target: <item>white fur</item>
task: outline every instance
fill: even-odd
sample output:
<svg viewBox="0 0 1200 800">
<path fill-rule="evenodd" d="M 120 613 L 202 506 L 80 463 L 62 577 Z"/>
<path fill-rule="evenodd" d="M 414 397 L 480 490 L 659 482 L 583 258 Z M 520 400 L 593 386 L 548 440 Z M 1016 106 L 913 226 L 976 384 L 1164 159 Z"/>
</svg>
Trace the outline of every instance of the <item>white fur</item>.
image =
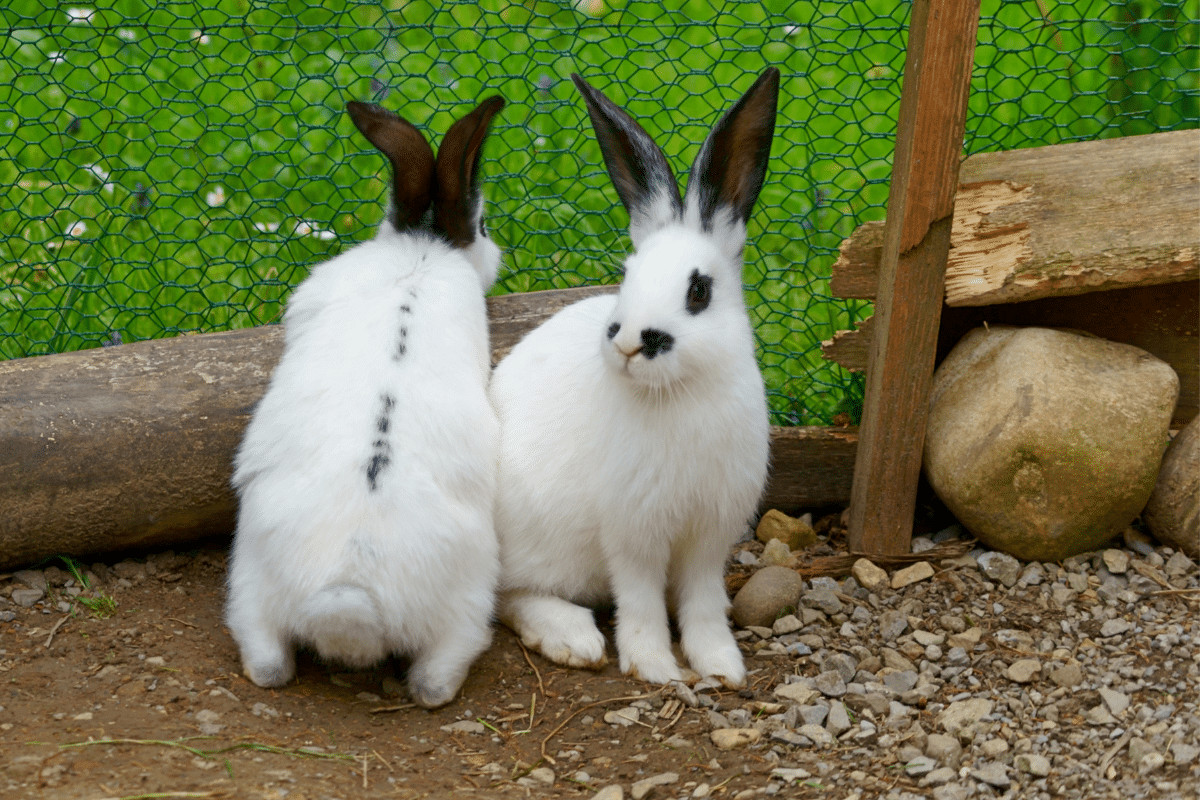
<svg viewBox="0 0 1200 800">
<path fill-rule="evenodd" d="M 603 664 L 603 639 L 585 606 L 615 598 L 617 609 L 617 649 L 622 670 L 656 684 L 682 677 L 671 650 L 666 602 L 676 608 L 684 653 L 695 672 L 718 676 L 734 687 L 744 683 L 744 666 L 725 619 L 728 605 L 723 579 L 725 559 L 756 509 L 768 471 L 768 420 L 764 389 L 742 294 L 740 257 L 731 258 L 730 237 L 736 240 L 740 227 L 718 226 L 711 236 L 686 223 L 674 223 L 644 236 L 638 251 L 629 258 L 620 295 L 587 299 L 562 310 L 522 340 L 494 371 L 490 392 L 501 421 L 501 453 L 496 521 L 502 560 L 500 615 L 526 642 L 554 661 L 574 666 Z M 714 277 L 709 309 L 693 317 L 682 308 L 690 274 L 695 268 Z M 674 334 L 675 346 L 651 359 L 625 356 L 646 326 Z M 605 333 L 613 320 L 621 321 L 621 331 L 610 341 Z"/>
<path fill-rule="evenodd" d="M 499 558 L 491 519 L 499 429 L 485 392 L 490 357 L 483 295 L 496 276 L 500 250 L 484 236 L 461 251 L 426 233 L 398 233 L 386 222 L 376 237 L 315 268 L 287 303 L 285 350 L 237 454 L 234 482 L 241 500 L 231 559 L 227 618 L 249 678 L 261 686 L 281 686 L 294 676 L 294 645 L 312 645 L 322 657 L 364 667 L 394 653 L 413 657 L 408 686 L 416 703 L 433 708 L 455 696 L 473 659 L 488 646 Z M 374 491 L 366 477 L 378 440 L 386 440 L 390 461 L 379 470 Z M 403 356 L 396 357 L 402 325 L 405 329 Z"/>
</svg>

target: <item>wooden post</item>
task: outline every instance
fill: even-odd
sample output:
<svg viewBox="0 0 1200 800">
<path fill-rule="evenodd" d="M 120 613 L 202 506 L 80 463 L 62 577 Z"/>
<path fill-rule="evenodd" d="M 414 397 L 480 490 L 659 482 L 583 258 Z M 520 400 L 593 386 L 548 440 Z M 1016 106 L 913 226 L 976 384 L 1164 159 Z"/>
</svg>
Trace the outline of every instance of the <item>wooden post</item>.
<svg viewBox="0 0 1200 800">
<path fill-rule="evenodd" d="M 944 289 L 944 279 L 979 14 L 980 0 L 915 0 L 911 16 L 876 307 L 876 329 L 868 367 L 864 411 L 851 495 L 849 538 L 852 551 L 887 555 L 908 551 L 927 416 L 927 399 L 932 376 Z"/>
</svg>

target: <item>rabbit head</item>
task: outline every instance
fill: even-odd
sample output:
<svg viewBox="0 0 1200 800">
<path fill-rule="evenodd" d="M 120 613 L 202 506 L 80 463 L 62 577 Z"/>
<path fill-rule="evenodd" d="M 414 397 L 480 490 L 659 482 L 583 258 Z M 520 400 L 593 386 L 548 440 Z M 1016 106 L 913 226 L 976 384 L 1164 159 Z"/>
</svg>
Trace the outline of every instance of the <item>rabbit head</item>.
<svg viewBox="0 0 1200 800">
<path fill-rule="evenodd" d="M 773 136 L 780 72 L 769 67 L 716 124 L 702 146 L 689 174 L 686 195 L 681 199 L 677 182 L 660 148 L 626 112 L 576 74 L 572 76 L 587 105 L 609 175 L 630 218 L 629 234 L 635 251 L 625 261 L 625 277 L 601 347 L 605 362 L 638 388 L 659 392 L 689 384 L 707 374 L 719 380 L 729 360 L 753 358 L 753 337 L 742 293 L 742 252 L 746 238 L 746 224 L 764 180 Z"/>
<path fill-rule="evenodd" d="M 353 101 L 347 104 L 349 115 L 360 132 L 389 159 L 393 169 L 393 190 L 381 236 L 389 230 L 400 233 L 427 230 L 462 252 L 478 273 L 485 292 L 496 281 L 502 252 L 488 235 L 484 220 L 484 205 L 479 183 L 479 167 L 482 148 L 491 120 L 504 104 L 502 97 L 493 96 L 484 100 L 472 111 L 454 123 L 444 137 L 436 159 L 430 146 L 416 127 L 396 114 L 377 105 Z"/>
</svg>

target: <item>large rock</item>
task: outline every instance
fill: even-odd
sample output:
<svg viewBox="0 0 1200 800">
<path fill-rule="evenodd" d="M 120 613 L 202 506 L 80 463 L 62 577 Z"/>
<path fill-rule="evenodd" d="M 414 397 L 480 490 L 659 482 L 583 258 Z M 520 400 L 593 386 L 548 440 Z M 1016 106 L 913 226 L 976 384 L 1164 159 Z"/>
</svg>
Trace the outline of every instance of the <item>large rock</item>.
<svg viewBox="0 0 1200 800">
<path fill-rule="evenodd" d="M 780 616 L 796 609 L 803 586 L 803 580 L 794 570 L 781 566 L 768 566 L 756 571 L 735 596 L 732 603 L 732 619 L 742 627 L 754 626 L 769 627 Z"/>
<path fill-rule="evenodd" d="M 1179 389 L 1179 380 L 1172 367 L 1138 348 L 1072 332 L 1040 328 L 991 327 L 971 330 L 948 355 L 934 376 L 924 456 L 925 471 L 931 485 L 960 522 L 988 546 L 1027 560 L 1054 561 L 1095 549 L 1124 529 L 1139 514 L 1154 487 Z"/>
<path fill-rule="evenodd" d="M 1151 531 L 1160 541 L 1184 552 L 1194 559 L 1200 559 L 1200 418 L 1196 418 L 1183 428 L 1167 448 L 1155 488 L 1143 513 L 1143 519 Z"/>
</svg>

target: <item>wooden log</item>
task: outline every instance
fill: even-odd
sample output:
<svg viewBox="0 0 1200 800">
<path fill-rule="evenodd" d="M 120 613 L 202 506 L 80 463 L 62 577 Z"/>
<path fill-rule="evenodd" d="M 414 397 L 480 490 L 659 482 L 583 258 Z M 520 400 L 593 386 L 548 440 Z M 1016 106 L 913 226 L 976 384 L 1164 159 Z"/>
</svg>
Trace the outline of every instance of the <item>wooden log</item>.
<svg viewBox="0 0 1200 800">
<path fill-rule="evenodd" d="M 955 195 L 979 13 L 979 0 L 915 0 L 912 6 L 892 178 L 880 264 L 876 332 L 871 345 L 859 446 L 853 479 L 848 534 L 852 551 L 883 554 L 906 552 L 910 542 L 941 307 Z"/>
<path fill-rule="evenodd" d="M 146 341 L 108 348 L 0 362 L 0 569 L 11 569 L 59 554 L 77 557 L 180 545 L 233 531 L 237 501 L 229 486 L 233 457 L 244 430 L 283 349 L 283 329 L 277 325 L 258 328 Z M 773 478 L 763 503 L 787 509 L 844 503 L 848 497 L 856 440 L 854 430 L 778 428 L 772 430 Z M 494 358 L 498 359 L 525 333 L 564 305 L 616 287 L 591 287 L 488 299 Z"/>
<path fill-rule="evenodd" d="M 1171 365 L 1180 376 L 1180 395 L 1172 422 L 1173 427 L 1182 427 L 1200 412 L 1200 280 L 1182 284 L 1171 284 L 1115 290 L 1092 294 L 1050 298 L 992 306 L 943 308 L 937 355 L 938 363 L 968 330 L 983 324 L 1031 325 L 1077 329 L 1108 339 L 1140 347 Z M 856 330 L 840 332 L 823 346 L 824 356 L 851 371 L 865 371 L 874 318 L 867 318 Z"/>
<path fill-rule="evenodd" d="M 1196 168 L 1196 153 L 1200 151 L 1200 129 L 973 155 L 960 168 L 946 274 L 945 301 L 948 306 L 980 306 L 1192 280 L 1200 274 L 1200 172 Z M 835 296 L 869 299 L 876 295 L 883 238 L 883 222 L 863 224 L 843 242 L 830 285 Z"/>
</svg>

